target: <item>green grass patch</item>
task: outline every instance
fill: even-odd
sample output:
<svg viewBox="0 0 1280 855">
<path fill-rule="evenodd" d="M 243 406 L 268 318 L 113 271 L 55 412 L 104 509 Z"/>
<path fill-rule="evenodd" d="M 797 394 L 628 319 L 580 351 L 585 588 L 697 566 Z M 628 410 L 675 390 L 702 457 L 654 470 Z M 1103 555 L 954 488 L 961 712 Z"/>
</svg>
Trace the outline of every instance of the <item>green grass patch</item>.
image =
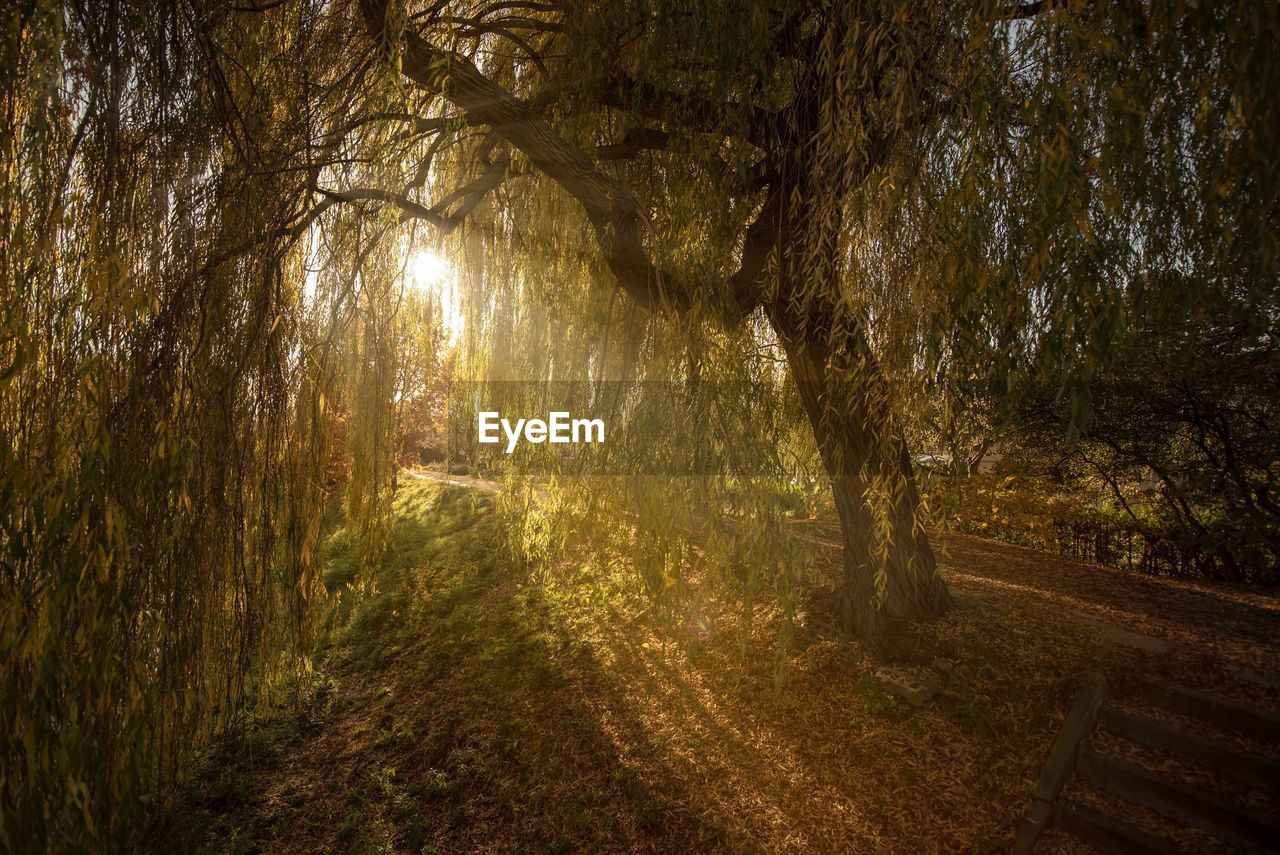
<svg viewBox="0 0 1280 855">
<path fill-rule="evenodd" d="M 549 625 L 547 604 L 525 582 L 503 545 L 490 497 L 477 491 L 412 479 L 397 489 L 386 554 L 372 567 L 360 567 L 353 534 L 339 526 L 324 541 L 324 579 L 331 598 L 329 628 L 313 657 L 318 677 L 302 711 L 263 717 L 248 733 L 229 740 L 207 761 L 208 775 L 196 779 L 162 829 L 158 849 L 209 852 L 268 849 L 280 830 L 305 822 L 305 809 L 327 811 L 323 837 L 340 851 L 430 850 L 430 841 L 468 827 L 476 797 L 505 784 L 508 777 L 533 779 L 547 771 L 530 763 L 523 749 L 547 739 L 529 729 L 543 726 L 550 713 L 528 719 L 528 697 L 536 700 L 558 680 L 552 653 L 564 649 L 564 641 Z M 292 780 L 288 756 L 302 747 L 309 751 L 307 775 L 328 764 L 320 784 L 333 787 L 332 805 L 313 805 L 316 781 Z M 574 805 L 561 805 L 555 824 L 575 828 L 586 821 Z M 334 742 L 334 748 L 300 746 L 300 735 L 310 726 L 314 743 Z"/>
</svg>

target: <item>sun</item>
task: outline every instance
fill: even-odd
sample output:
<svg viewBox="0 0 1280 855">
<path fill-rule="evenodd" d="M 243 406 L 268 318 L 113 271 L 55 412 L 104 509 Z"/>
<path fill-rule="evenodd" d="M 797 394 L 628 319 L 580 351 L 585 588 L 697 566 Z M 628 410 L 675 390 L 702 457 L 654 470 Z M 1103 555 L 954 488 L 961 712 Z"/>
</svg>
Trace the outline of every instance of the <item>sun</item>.
<svg viewBox="0 0 1280 855">
<path fill-rule="evenodd" d="M 406 286 L 432 295 L 440 313 L 440 319 L 450 343 L 457 343 L 465 325 L 460 290 L 457 286 L 457 272 L 447 259 L 432 250 L 416 250 L 409 255 L 406 267 Z"/>
<path fill-rule="evenodd" d="M 409 274 L 413 284 L 420 289 L 437 286 L 441 284 L 448 278 L 451 271 L 448 261 L 438 254 L 429 250 L 418 250 L 412 254 L 409 260 Z"/>
</svg>

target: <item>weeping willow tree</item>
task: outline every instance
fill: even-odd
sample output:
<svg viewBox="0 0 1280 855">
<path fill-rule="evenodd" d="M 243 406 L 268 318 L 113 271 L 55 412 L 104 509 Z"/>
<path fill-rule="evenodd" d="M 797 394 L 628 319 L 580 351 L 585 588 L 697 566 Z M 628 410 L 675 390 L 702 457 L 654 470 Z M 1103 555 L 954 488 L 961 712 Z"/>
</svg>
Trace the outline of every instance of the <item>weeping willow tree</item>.
<svg viewBox="0 0 1280 855">
<path fill-rule="evenodd" d="M 901 423 L 919 392 L 945 377 L 1013 401 L 1030 380 L 1052 382 L 1072 432 L 1087 428 L 1092 417 L 1088 380 L 1105 365 L 1133 310 L 1173 270 L 1204 283 L 1197 299 L 1242 318 L 1259 341 L 1273 340 L 1276 320 L 1275 107 L 1265 95 L 1277 72 L 1268 40 L 1278 26 L 1275 9 L 1251 5 L 1030 3 L 906 4 L 897 3 L 433 4 L 420 10 L 367 0 L 357 10 L 368 37 L 402 85 L 417 126 L 440 124 L 425 154 L 439 195 L 428 205 L 417 190 L 423 164 L 408 165 L 404 184 L 315 188 L 328 201 L 378 200 L 450 231 L 471 216 L 493 255 L 557 297 L 547 274 L 595 250 L 577 269 L 602 274 L 641 307 L 690 327 L 710 326 L 732 333 L 760 321 L 784 354 L 828 476 L 844 533 L 843 619 L 849 632 L 876 638 L 887 615 L 915 620 L 937 614 L 949 604 L 924 530 Z"/>
<path fill-rule="evenodd" d="M 288 112 L 267 92 L 306 92 L 310 70 L 342 45 L 343 28 L 297 17 L 238 16 L 172 4 L 41 2 L 5 7 L 0 82 L 0 535 L 0 847 L 8 851 L 75 851 L 116 842 L 212 734 L 239 725 L 258 700 L 305 675 L 323 593 L 317 560 L 330 415 L 353 311 L 352 263 L 309 274 L 326 247 L 367 252 L 376 223 L 355 230 L 336 220 L 322 229 L 294 222 L 306 194 L 299 168 L 316 144 L 305 113 Z M 375 293 L 383 286 L 372 264 L 354 275 Z M 230 57 L 221 45 L 243 45 Z"/>
<path fill-rule="evenodd" d="M 975 389 L 1010 408 L 1028 385 L 1052 388 L 1070 433 L 1092 424 L 1091 378 L 1106 368 L 1133 319 L 1173 287 L 1187 311 L 1227 318 L 1262 349 L 1277 348 L 1277 10 L 1273 4 L 1234 2 L 803 2 L 799 0 L 553 0 L 21 1 L 2 13 L 0 179 L 0 639 L 2 650 L 0 842 L 58 848 L 93 835 L 115 837 L 203 739 L 238 720 L 249 702 L 304 666 L 319 601 L 316 553 L 333 400 L 343 397 L 352 418 L 353 481 L 345 498 L 367 556 L 376 556 L 393 473 L 399 264 L 416 225 L 457 246 L 468 308 L 488 320 L 463 334 L 477 353 L 561 336 L 539 376 L 605 377 L 716 378 L 705 386 L 760 418 L 733 426 L 755 455 L 805 425 L 831 487 L 845 542 L 839 613 L 848 632 L 876 640 L 892 619 L 936 616 L 950 602 L 923 527 L 904 429 L 931 388 Z M 778 526 L 771 488 L 742 477 L 736 501 L 761 503 L 762 532 Z M 775 406 L 752 396 L 780 379 L 792 385 Z M 657 547 L 649 565 L 657 581 L 677 548 Z M 688 413 L 711 412 L 714 401 L 692 396 Z M 599 336 L 563 337 L 570 326 Z"/>
</svg>

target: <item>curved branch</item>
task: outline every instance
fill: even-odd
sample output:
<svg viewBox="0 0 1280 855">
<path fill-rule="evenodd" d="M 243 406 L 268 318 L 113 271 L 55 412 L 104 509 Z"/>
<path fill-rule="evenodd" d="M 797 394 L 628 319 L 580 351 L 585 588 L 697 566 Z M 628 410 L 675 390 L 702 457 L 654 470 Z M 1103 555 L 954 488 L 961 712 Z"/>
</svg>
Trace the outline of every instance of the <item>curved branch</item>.
<svg viewBox="0 0 1280 855">
<path fill-rule="evenodd" d="M 455 53 L 436 48 L 414 33 L 403 36 L 402 72 L 424 89 L 445 96 L 473 122 L 487 124 L 529 159 L 535 167 L 555 181 L 583 206 L 608 264 L 620 284 L 635 300 L 651 310 L 674 308 L 680 312 L 693 306 L 692 292 L 652 264 L 641 240 L 640 227 L 643 219 L 639 204 L 627 186 L 599 172 L 586 155 L 562 139 L 548 124 L 533 114 L 527 105 L 484 76 L 471 61 Z M 369 32 L 377 41 L 386 38 L 385 4 L 382 0 L 361 0 Z"/>
<path fill-rule="evenodd" d="M 600 172 L 583 152 L 566 141 L 525 103 L 488 78 L 467 58 L 434 46 L 413 32 L 402 35 L 401 69 L 408 78 L 427 91 L 443 96 L 461 110 L 471 124 L 485 124 L 523 154 L 536 169 L 553 180 L 582 205 L 607 264 L 621 288 L 648 310 L 686 312 L 697 303 L 693 286 L 652 263 L 641 234 L 646 218 L 637 199 L 625 184 Z M 726 313 L 731 321 L 746 316 L 757 306 L 758 283 L 773 241 L 769 236 L 776 230 L 776 205 L 767 204 L 747 234 L 742 267 L 732 278 L 727 291 L 733 302 Z M 360 0 L 369 32 L 377 42 L 387 38 L 385 0 Z M 380 198 L 395 203 L 395 194 L 380 194 Z"/>
<path fill-rule="evenodd" d="M 354 188 L 340 191 L 323 188 L 316 186 L 315 191 L 333 202 L 376 201 L 392 204 L 401 210 L 407 216 L 424 220 L 441 229 L 452 228 L 447 218 L 433 210 L 413 201 L 406 196 L 378 188 Z M 309 218 L 314 219 L 310 213 Z"/>
</svg>

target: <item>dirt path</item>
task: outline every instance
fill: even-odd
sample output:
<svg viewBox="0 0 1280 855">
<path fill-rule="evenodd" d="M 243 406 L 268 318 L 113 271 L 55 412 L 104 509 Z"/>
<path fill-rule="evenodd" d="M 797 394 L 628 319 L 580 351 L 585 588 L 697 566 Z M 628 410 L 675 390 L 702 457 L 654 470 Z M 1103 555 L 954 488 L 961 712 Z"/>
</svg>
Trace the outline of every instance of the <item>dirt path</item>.
<svg viewBox="0 0 1280 855">
<path fill-rule="evenodd" d="M 465 475 L 439 472 L 432 470 L 403 470 L 402 474 L 413 479 L 430 481 L 475 489 L 489 493 L 497 493 L 501 491 L 501 486 L 498 482 Z"/>
<path fill-rule="evenodd" d="M 1158 667 L 1185 681 L 1273 706 L 1279 697 L 1240 677 L 1240 672 L 1262 675 L 1280 675 L 1280 601 L 1273 593 L 1241 586 L 1150 577 L 969 536 L 954 534 L 942 536 L 944 573 L 956 590 L 972 592 L 1026 611 L 1032 619 L 1050 612 L 1078 620 L 1097 635 L 1100 644 L 1153 652 Z M 1167 651 L 1148 648 L 1142 641 L 1153 638 L 1169 645 Z"/>
</svg>

